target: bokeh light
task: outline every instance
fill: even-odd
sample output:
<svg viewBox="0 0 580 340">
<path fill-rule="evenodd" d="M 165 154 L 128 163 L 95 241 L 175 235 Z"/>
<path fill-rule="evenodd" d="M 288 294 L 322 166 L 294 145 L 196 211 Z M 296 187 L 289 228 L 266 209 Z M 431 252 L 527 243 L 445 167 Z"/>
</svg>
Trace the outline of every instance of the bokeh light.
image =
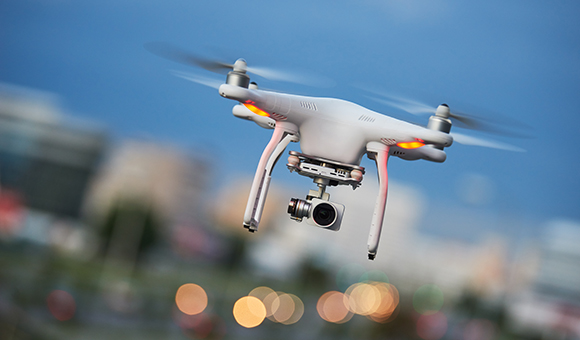
<svg viewBox="0 0 580 340">
<path fill-rule="evenodd" d="M 440 339 L 444 336 L 447 331 L 448 325 L 446 316 L 440 312 L 435 312 L 437 313 L 426 315 L 421 315 L 417 321 L 416 327 L 418 336 L 425 340 L 436 340 Z"/>
<path fill-rule="evenodd" d="M 291 296 L 285 293 L 283 293 L 278 296 L 280 301 L 279 308 L 273 313 L 272 317 L 276 322 L 283 323 L 289 319 L 293 314 L 295 309 L 295 305 L 294 301 Z"/>
<path fill-rule="evenodd" d="M 289 325 L 298 322 L 304 313 L 304 304 L 300 298 L 295 295 L 282 292 L 276 292 L 268 287 L 262 286 L 253 289 L 248 295 L 255 297 L 262 301 L 266 309 L 266 317 L 273 322 Z"/>
<path fill-rule="evenodd" d="M 76 305 L 75 301 L 73 297 L 70 293 L 62 290 L 53 290 L 48 296 L 46 302 L 47 302 L 47 306 L 50 312 L 57 320 L 62 321 L 66 321 L 71 319 L 74 315 L 76 311 Z"/>
<path fill-rule="evenodd" d="M 367 317 L 370 319 L 377 322 L 382 323 L 386 323 L 392 321 L 396 315 L 395 311 L 399 303 L 399 293 L 395 286 L 391 284 L 387 283 L 376 283 L 375 286 L 379 291 L 381 295 L 381 300 L 379 305 L 377 309 Z"/>
<path fill-rule="evenodd" d="M 436 285 L 432 284 L 428 284 L 422 286 L 416 290 L 413 296 L 413 306 L 415 310 L 419 313 L 424 315 L 433 314 L 440 310 L 443 305 L 444 299 L 443 293 L 440 288 Z"/>
<path fill-rule="evenodd" d="M 381 293 L 374 285 L 366 283 L 357 283 L 350 286 L 345 293 L 348 302 L 347 306 L 351 312 L 361 315 L 369 315 L 375 312 L 379 308 L 381 301 Z"/>
<path fill-rule="evenodd" d="M 270 294 L 275 292 L 274 290 L 268 287 L 264 286 L 260 286 L 253 289 L 248 295 L 248 296 L 252 296 L 256 297 L 261 300 L 263 300 Z"/>
<path fill-rule="evenodd" d="M 247 328 L 251 328 L 256 327 L 262 323 L 266 317 L 266 308 L 261 300 L 256 297 L 252 296 L 246 296 L 237 300 L 233 308 L 233 314 L 236 321 L 242 326 Z"/>
<path fill-rule="evenodd" d="M 322 295 L 319 299 L 317 305 L 317 311 L 321 318 L 328 322 L 340 324 L 348 321 L 352 318 L 353 314 L 349 310 L 346 305 L 346 298 L 344 294 L 340 292 L 336 291 L 329 291 Z"/>
<path fill-rule="evenodd" d="M 272 289 L 268 287 L 262 286 L 254 289 L 247 295 L 254 296 L 262 301 L 266 309 L 266 316 L 273 321 L 276 319 L 271 318 L 273 314 L 277 311 L 280 306 L 280 300 L 277 293 Z"/>
<path fill-rule="evenodd" d="M 176 304 L 180 311 L 184 313 L 189 315 L 193 315 L 198 314 L 204 311 L 208 304 L 208 299 L 207 295 L 205 291 L 201 286 L 191 283 L 181 285 L 176 293 L 175 300 Z"/>
<path fill-rule="evenodd" d="M 301 299 L 297 296 L 293 294 L 285 294 L 288 295 L 293 300 L 294 304 L 294 309 L 292 314 L 288 319 L 284 321 L 279 321 L 283 324 L 286 325 L 290 325 L 295 323 L 299 321 L 303 315 L 304 313 L 304 304 Z"/>
<path fill-rule="evenodd" d="M 382 282 L 369 281 L 356 283 L 350 286 L 344 294 L 337 291 L 331 291 L 322 295 L 318 301 L 317 306 L 317 310 L 320 316 L 328 322 L 339 323 L 347 322 L 355 314 L 363 315 L 376 322 L 385 323 L 394 319 L 396 309 L 399 303 L 399 295 L 398 291 L 394 285 L 388 283 Z"/>
<path fill-rule="evenodd" d="M 385 323 L 392 320 L 392 316 L 399 303 L 399 295 L 398 291 L 394 285 L 388 283 L 382 282 L 369 281 L 356 283 L 350 286 L 344 294 L 344 302 L 349 311 L 355 314 L 363 315 L 376 322 Z"/>
</svg>

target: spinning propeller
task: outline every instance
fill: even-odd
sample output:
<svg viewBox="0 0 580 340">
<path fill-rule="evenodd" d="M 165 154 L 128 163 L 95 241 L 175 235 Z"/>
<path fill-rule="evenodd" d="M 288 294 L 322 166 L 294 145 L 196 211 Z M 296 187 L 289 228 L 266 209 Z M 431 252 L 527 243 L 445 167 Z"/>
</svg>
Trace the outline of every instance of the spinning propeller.
<svg viewBox="0 0 580 340">
<path fill-rule="evenodd" d="M 504 135 L 523 137 L 520 133 L 514 132 L 511 128 L 522 127 L 522 124 L 514 121 L 509 121 L 504 118 L 504 122 L 495 121 L 490 118 L 484 118 L 456 111 L 451 111 L 447 104 L 442 104 L 436 107 L 417 101 L 401 97 L 374 92 L 372 92 L 385 98 L 379 98 L 371 96 L 367 97 L 378 102 L 394 107 L 415 115 L 431 114 L 444 119 L 448 119 L 453 122 L 453 125 L 462 128 Z M 517 152 L 524 152 L 524 149 L 508 144 L 496 141 L 470 136 L 454 132 L 450 133 L 456 142 L 466 145 L 479 146 Z"/>
<path fill-rule="evenodd" d="M 162 42 L 152 42 L 144 45 L 145 49 L 154 54 L 163 58 L 187 65 L 199 67 L 211 72 L 221 74 L 226 74 L 231 71 L 237 71 L 241 73 L 250 73 L 269 80 L 276 81 L 280 81 L 313 86 L 323 86 L 328 85 L 330 81 L 317 76 L 307 75 L 296 72 L 289 73 L 271 68 L 265 67 L 248 66 L 244 59 L 239 59 L 233 64 L 214 59 L 203 57 L 187 51 L 181 48 L 171 44 Z M 215 82 L 212 78 L 204 77 L 189 73 L 181 72 L 175 72 L 177 76 L 211 87 L 215 87 Z"/>
</svg>

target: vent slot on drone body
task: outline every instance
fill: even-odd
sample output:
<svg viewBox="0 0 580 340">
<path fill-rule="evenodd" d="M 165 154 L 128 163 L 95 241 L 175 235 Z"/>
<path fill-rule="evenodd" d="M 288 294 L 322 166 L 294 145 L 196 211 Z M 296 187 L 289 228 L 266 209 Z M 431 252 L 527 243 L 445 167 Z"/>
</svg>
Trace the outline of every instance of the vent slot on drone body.
<svg viewBox="0 0 580 340">
<path fill-rule="evenodd" d="M 273 112 L 270 116 L 270 118 L 271 118 L 277 121 L 284 120 L 288 119 L 287 118 L 286 116 Z"/>
<path fill-rule="evenodd" d="M 316 104 L 311 102 L 309 102 L 301 101 L 300 104 L 301 107 L 311 110 L 316 111 L 318 110 Z"/>
<path fill-rule="evenodd" d="M 395 139 L 387 138 L 381 138 L 381 142 L 389 146 L 395 145 L 396 144 L 396 140 Z"/>
<path fill-rule="evenodd" d="M 371 122 L 371 123 L 375 121 L 375 118 L 374 118 L 366 115 L 362 115 L 357 119 L 360 121 L 367 122 Z"/>
</svg>

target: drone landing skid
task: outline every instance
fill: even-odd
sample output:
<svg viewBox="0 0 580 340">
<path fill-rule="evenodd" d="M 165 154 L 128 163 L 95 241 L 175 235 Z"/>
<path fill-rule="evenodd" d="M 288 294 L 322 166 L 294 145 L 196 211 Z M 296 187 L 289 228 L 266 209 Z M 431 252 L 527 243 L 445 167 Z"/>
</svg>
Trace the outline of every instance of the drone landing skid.
<svg viewBox="0 0 580 340">
<path fill-rule="evenodd" d="M 271 173 L 278 159 L 290 142 L 297 142 L 300 138 L 292 131 L 287 130 L 282 124 L 277 124 L 270 141 L 264 150 L 260 159 L 251 188 L 249 197 L 244 216 L 244 221 L 243 225 L 251 232 L 257 231 L 263 210 L 266 197 L 269 187 L 271 179 Z"/>
<path fill-rule="evenodd" d="M 364 167 L 350 164 L 342 163 L 322 158 L 302 154 L 294 151 L 290 151 L 287 167 L 292 172 L 296 171 L 300 175 L 312 178 L 313 180 L 322 179 L 327 180 L 329 186 L 346 185 L 351 185 L 355 189 L 360 186 L 363 176 L 365 172 Z"/>
<path fill-rule="evenodd" d="M 376 255 L 383 225 L 384 216 L 386 208 L 388 188 L 388 177 L 387 166 L 390 147 L 376 143 L 370 143 L 367 146 L 368 156 L 376 162 L 379 182 L 379 192 L 376 201 L 368 239 L 368 259 L 373 261 Z"/>
</svg>

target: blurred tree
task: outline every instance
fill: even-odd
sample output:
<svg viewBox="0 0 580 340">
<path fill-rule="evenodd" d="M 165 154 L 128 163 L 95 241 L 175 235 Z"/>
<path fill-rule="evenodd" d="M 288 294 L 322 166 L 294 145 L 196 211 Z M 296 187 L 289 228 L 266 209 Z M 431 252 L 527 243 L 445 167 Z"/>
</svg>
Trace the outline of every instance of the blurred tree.
<svg viewBox="0 0 580 340">
<path fill-rule="evenodd" d="M 301 284 L 303 293 L 309 293 L 321 295 L 330 287 L 332 281 L 328 269 L 319 263 L 313 257 L 308 257 L 300 264 L 298 280 Z"/>
<path fill-rule="evenodd" d="M 134 262 L 138 262 L 148 250 L 158 242 L 159 236 L 159 230 L 162 225 L 161 221 L 154 209 L 151 205 L 141 200 L 131 199 L 122 199 L 112 204 L 104 219 L 101 220 L 100 225 L 97 226 L 103 241 L 101 250 L 101 254 L 118 260 Z"/>
</svg>

